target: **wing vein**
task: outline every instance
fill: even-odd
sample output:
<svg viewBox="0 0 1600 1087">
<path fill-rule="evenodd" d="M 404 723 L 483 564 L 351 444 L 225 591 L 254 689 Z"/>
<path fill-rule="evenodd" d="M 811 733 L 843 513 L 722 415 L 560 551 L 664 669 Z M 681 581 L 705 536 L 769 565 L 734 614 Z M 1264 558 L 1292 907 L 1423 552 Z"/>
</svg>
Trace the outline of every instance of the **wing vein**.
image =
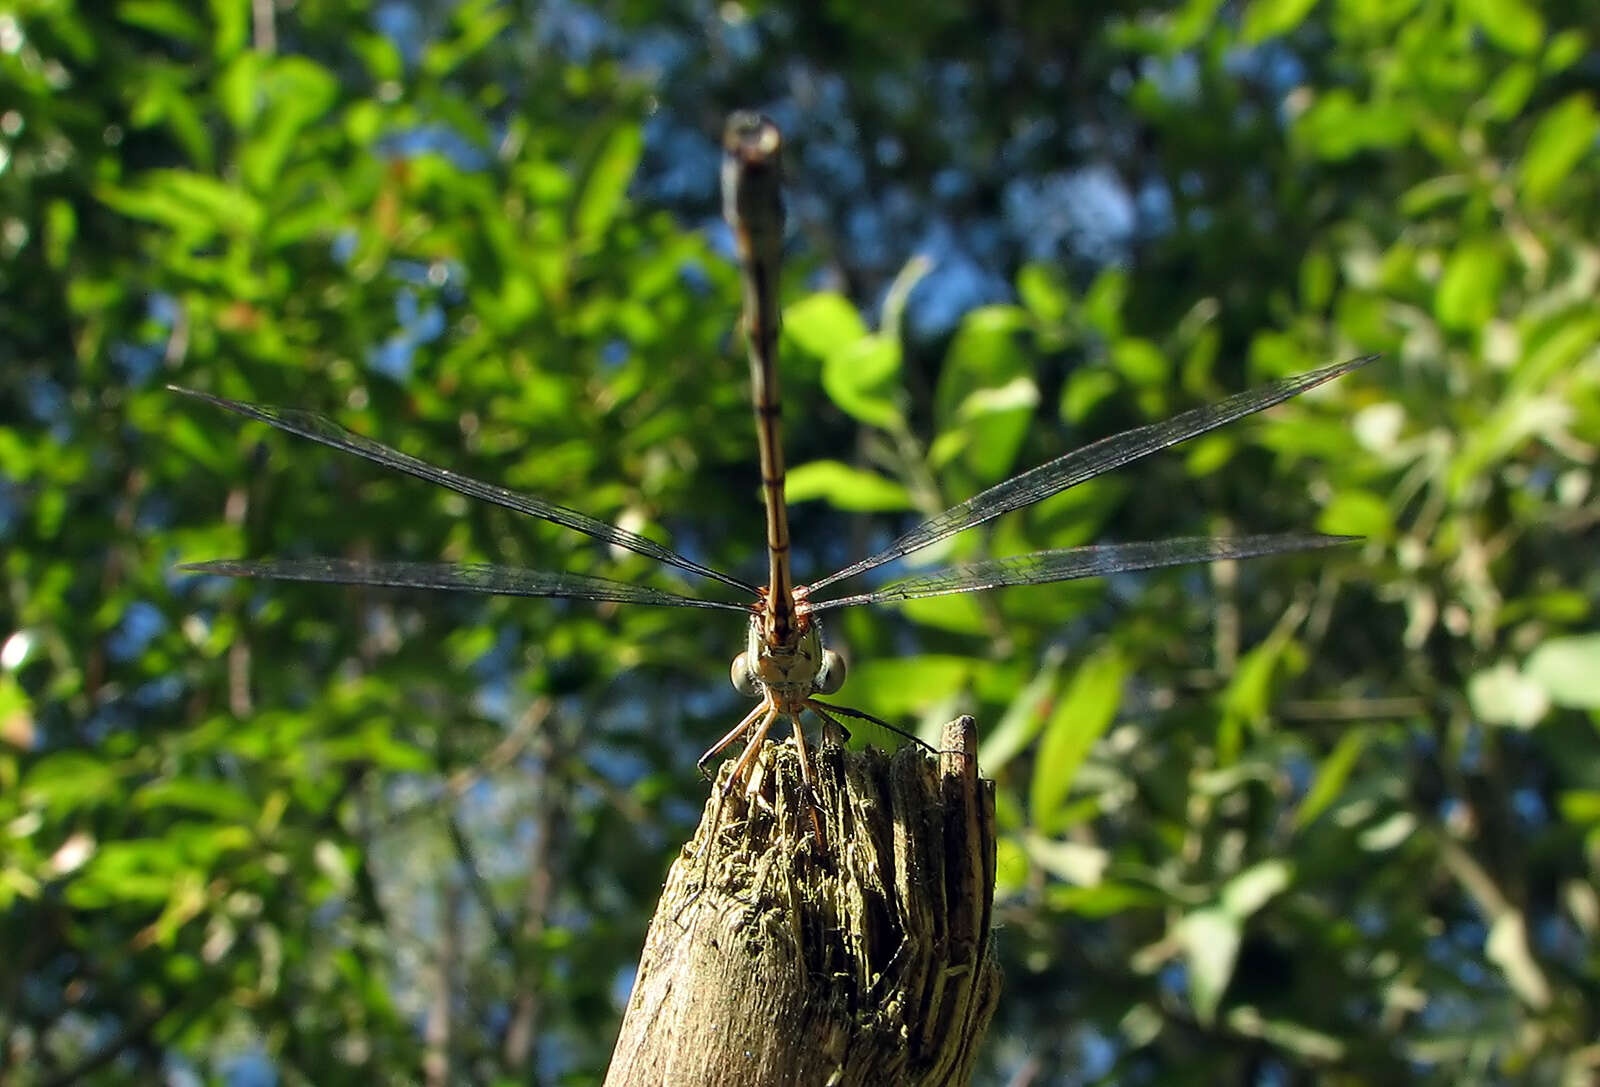
<svg viewBox="0 0 1600 1087">
<path fill-rule="evenodd" d="M 239 415 L 442 486 L 462 494 L 577 531 L 657 561 L 738 588 L 755 596 L 757 587 L 699 563 L 649 539 L 583 513 L 528 495 L 443 469 L 351 431 L 323 415 L 299 409 L 250 404 L 171 385 L 169 389 L 212 404 Z"/>
</svg>

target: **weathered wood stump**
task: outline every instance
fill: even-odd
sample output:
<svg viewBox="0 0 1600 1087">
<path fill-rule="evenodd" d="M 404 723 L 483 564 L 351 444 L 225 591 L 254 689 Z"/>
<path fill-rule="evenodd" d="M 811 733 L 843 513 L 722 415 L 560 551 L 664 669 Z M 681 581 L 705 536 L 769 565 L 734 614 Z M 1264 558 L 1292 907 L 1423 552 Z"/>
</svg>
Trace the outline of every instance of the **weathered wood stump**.
<svg viewBox="0 0 1600 1087">
<path fill-rule="evenodd" d="M 868 1085 L 872 1087 L 965 1084 L 999 995 L 999 973 L 989 953 L 995 855 L 993 788 L 978 777 L 974 721 L 965 717 L 947 726 L 939 757 L 911 745 L 891 756 L 824 745 L 815 763 L 826 841 L 819 849 L 792 745 L 771 743 L 758 756 L 748 787 L 724 796 L 718 781 L 697 832 L 671 870 L 652 925 L 606 1083 L 612 1087 L 651 1085 Z"/>
</svg>

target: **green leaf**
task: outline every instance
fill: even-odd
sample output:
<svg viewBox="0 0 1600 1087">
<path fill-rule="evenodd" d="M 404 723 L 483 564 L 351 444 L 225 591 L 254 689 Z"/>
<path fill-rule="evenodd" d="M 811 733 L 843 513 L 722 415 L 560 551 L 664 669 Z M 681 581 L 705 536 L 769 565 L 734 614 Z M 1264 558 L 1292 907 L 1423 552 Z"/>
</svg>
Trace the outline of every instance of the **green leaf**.
<svg viewBox="0 0 1600 1087">
<path fill-rule="evenodd" d="M 1600 633 L 1555 638 L 1545 641 L 1528 656 L 1524 671 L 1527 677 L 1541 688 L 1557 706 L 1580 709 L 1600 709 Z"/>
<path fill-rule="evenodd" d="M 1242 1006 L 1230 1009 L 1226 1021 L 1229 1029 L 1244 1037 L 1260 1038 L 1270 1045 L 1287 1051 L 1315 1064 L 1326 1064 L 1338 1062 L 1344 1059 L 1350 1048 L 1344 1040 L 1291 1020 L 1279 1018 L 1266 1018 L 1255 1008 Z"/>
<path fill-rule="evenodd" d="M 1453 493 L 1458 494 L 1478 479 L 1482 473 L 1511 455 L 1525 443 L 1542 436 L 1560 433 L 1570 425 L 1573 414 L 1573 406 L 1558 396 L 1513 395 L 1496 407 L 1491 414 L 1470 431 L 1450 466 L 1449 483 Z"/>
<path fill-rule="evenodd" d="M 1323 158 L 1338 161 L 1367 150 L 1396 148 L 1411 136 L 1412 128 L 1409 114 L 1395 103 L 1362 103 L 1347 89 L 1337 88 L 1321 95 L 1295 123 L 1294 136 Z"/>
<path fill-rule="evenodd" d="M 1543 719 L 1549 708 L 1549 697 L 1543 688 L 1508 661 L 1502 661 L 1492 667 L 1478 672 L 1469 677 L 1466 690 L 1474 713 L 1485 723 L 1525 729 L 1533 726 Z"/>
<path fill-rule="evenodd" d="M 1296 828 L 1302 828 L 1313 822 L 1340 794 L 1367 740 L 1366 733 L 1361 730 L 1352 730 L 1343 736 L 1318 768 L 1316 775 L 1295 813 L 1293 822 Z"/>
<path fill-rule="evenodd" d="M 868 331 L 854 306 L 840 294 L 823 292 L 808 296 L 787 308 L 783 316 L 783 333 L 806 353 L 819 358 L 824 358 L 866 336 Z"/>
<path fill-rule="evenodd" d="M 1522 192 L 1527 199 L 1536 203 L 1544 203 L 1585 156 L 1593 154 L 1596 135 L 1600 128 L 1600 120 L 1588 95 L 1581 93 L 1570 96 L 1544 113 L 1530 138 L 1519 168 Z"/>
<path fill-rule="evenodd" d="M 216 84 L 216 95 L 224 116 L 235 129 L 245 131 L 252 125 L 262 104 L 262 93 L 259 84 L 267 57 L 252 50 L 237 55 L 218 77 Z"/>
<path fill-rule="evenodd" d="M 1355 535 L 1387 540 L 1393 533 L 1393 519 L 1386 501 L 1380 496 L 1364 490 L 1351 489 L 1339 493 L 1319 517 L 1317 522 L 1319 531 L 1337 535 Z"/>
<path fill-rule="evenodd" d="M 1118 340 L 1112 347 L 1111 358 L 1114 369 L 1123 375 L 1131 385 L 1137 388 L 1147 388 L 1163 386 L 1167 382 L 1171 368 L 1164 354 L 1150 341 L 1135 336 Z"/>
<path fill-rule="evenodd" d="M 1558 33 L 1551 38 L 1541 62 L 1541 70 L 1546 74 L 1558 73 L 1576 63 L 1589 52 L 1587 36 L 1582 29 L 1573 28 Z"/>
<path fill-rule="evenodd" d="M 217 226 L 215 220 L 200 209 L 184 201 L 169 189 L 145 186 L 123 188 L 103 185 L 95 193 L 97 199 L 111 209 L 125 216 L 161 225 L 180 235 L 187 242 L 194 243 L 210 238 Z M 159 175 L 150 175 L 154 181 L 159 179 Z"/>
<path fill-rule="evenodd" d="M 1114 394 L 1121 388 L 1121 384 L 1113 373 L 1103 367 L 1078 367 L 1069 376 L 1063 387 L 1059 411 L 1063 420 L 1072 423 L 1081 423 L 1098 404 Z"/>
<path fill-rule="evenodd" d="M 980 594 L 966 593 L 931 597 L 909 600 L 898 605 L 900 612 L 909 620 L 919 625 L 963 635 L 976 636 L 992 629 L 992 622 L 977 599 Z"/>
<path fill-rule="evenodd" d="M 901 350 L 898 342 L 883 335 L 864 335 L 825 357 L 823 372 L 823 387 L 835 404 L 849 415 L 869 425 L 887 428 L 899 426 L 903 418 L 898 403 Z"/>
<path fill-rule="evenodd" d="M 259 92 L 263 97 L 254 135 L 240 148 L 239 156 L 241 171 L 251 191 L 265 194 L 281 190 L 281 173 L 302 130 L 325 113 L 333 103 L 339 91 L 339 82 L 330 71 L 303 57 L 280 57 L 263 71 Z"/>
<path fill-rule="evenodd" d="M 1316 0 L 1253 0 L 1245 11 L 1240 28 L 1240 39 L 1246 44 L 1256 44 L 1268 38 L 1287 34 L 1299 25 L 1315 6 Z"/>
<path fill-rule="evenodd" d="M 1106 648 L 1087 659 L 1073 676 L 1047 726 L 1039 747 L 1030 794 L 1030 804 L 1035 824 L 1049 829 L 1085 758 L 1113 721 L 1119 708 L 1128 671 L 1128 661 L 1114 648 Z"/>
<path fill-rule="evenodd" d="M 1570 790 L 1559 794 L 1558 807 L 1563 820 L 1577 825 L 1600 824 L 1600 790 Z"/>
<path fill-rule="evenodd" d="M 1086 294 L 1083 309 L 1087 323 L 1107 338 L 1114 339 L 1121 336 L 1123 327 L 1122 311 L 1128 291 L 1128 274 L 1120 268 L 1112 266 L 1099 273 Z"/>
<path fill-rule="evenodd" d="M 50 201 L 47 206 L 44 223 L 44 242 L 47 262 L 53 270 L 59 271 L 65 267 L 72 253 L 74 241 L 77 235 L 77 211 L 70 202 L 58 199 Z"/>
<path fill-rule="evenodd" d="M 149 783 L 135 792 L 132 799 L 133 807 L 139 810 L 154 810 L 162 808 L 178 808 L 211 815 L 227 820 L 246 822 L 252 821 L 257 813 L 256 805 L 237 789 L 228 785 L 192 779 L 176 779 Z"/>
<path fill-rule="evenodd" d="M 1229 716 L 1244 722 L 1256 722 L 1265 716 L 1271 699 L 1274 678 L 1288 642 L 1283 638 L 1270 638 L 1242 656 L 1224 692 L 1224 704 Z"/>
<path fill-rule="evenodd" d="M 1089 918 L 1106 918 L 1136 909 L 1156 907 L 1165 903 L 1165 897 L 1150 889 L 1132 884 L 1106 881 L 1093 886 L 1073 886 L 1053 885 L 1046 890 L 1046 901 L 1052 910 L 1072 913 Z"/>
<path fill-rule="evenodd" d="M 1033 740 L 1045 723 L 1045 711 L 1054 693 L 1062 662 L 1062 653 L 1055 652 L 1047 656 L 1040 669 L 1022 690 L 1012 699 L 995 727 L 984 735 L 980 747 L 980 765 L 987 774 L 994 776 Z"/>
<path fill-rule="evenodd" d="M 27 750 L 33 747 L 37 739 L 33 707 L 25 690 L 10 674 L 0 673 L 0 743 L 21 750 Z M 26 649 L 16 660 L 6 662 L 9 667 L 20 667 L 25 661 Z M 0 788 L 8 787 L 11 783 L 6 781 L 4 773 L 0 773 Z M 12 636 L 32 641 L 29 635 L 21 634 Z"/>
<path fill-rule="evenodd" d="M 1536 960 L 1530 946 L 1525 915 L 1521 910 L 1508 908 L 1498 913 L 1492 922 L 1484 948 L 1486 958 L 1500 969 L 1510 988 L 1531 1008 L 1544 1009 L 1550 1005 L 1552 994 L 1543 969 Z"/>
<path fill-rule="evenodd" d="M 935 397 L 934 418 L 942 434 L 960 428 L 969 436 L 962 448 L 962 463 L 973 478 L 985 484 L 997 481 L 1009 473 L 1028 431 L 1038 393 L 1018 337 L 1029 326 L 1026 312 L 1014 306 L 987 306 L 971 312 L 962 322 L 946 356 Z"/>
<path fill-rule="evenodd" d="M 1222 996 L 1231 978 L 1241 941 L 1241 925 L 1238 919 L 1218 905 L 1193 911 L 1179 921 L 1174 934 L 1187 962 L 1190 997 L 1197 1019 L 1206 1026 L 1213 1022 Z"/>
<path fill-rule="evenodd" d="M 1060 272 L 1052 266 L 1036 263 L 1028 263 L 1018 273 L 1018 294 L 1023 304 L 1038 321 L 1050 323 L 1058 323 L 1064 321 L 1071 309 L 1072 299 L 1071 291 Z"/>
<path fill-rule="evenodd" d="M 456 36 L 430 40 L 420 62 L 422 70 L 430 76 L 436 78 L 450 74 L 481 52 L 484 46 L 511 24 L 514 17 L 512 11 L 495 0 L 465 0 L 452 11 L 452 22 L 457 32 Z"/>
<path fill-rule="evenodd" d="M 1299 272 L 1299 291 L 1302 304 L 1310 310 L 1323 310 L 1332 299 L 1337 279 L 1337 272 L 1333 259 L 1324 249 L 1312 249 L 1301 262 Z"/>
<path fill-rule="evenodd" d="M 1432 177 L 1418 183 L 1404 193 L 1400 199 L 1399 208 L 1405 216 L 1414 218 L 1424 216 L 1445 204 L 1463 199 L 1472 192 L 1471 179 L 1461 174 L 1445 174 Z"/>
<path fill-rule="evenodd" d="M 222 59 L 235 56 L 247 47 L 249 31 L 249 12 L 246 5 L 230 0 L 211 0 L 209 5 L 214 26 L 213 37 L 213 56 Z"/>
<path fill-rule="evenodd" d="M 1459 245 L 1449 258 L 1436 293 L 1434 307 L 1441 324 L 1448 328 L 1463 330 L 1479 329 L 1495 315 L 1503 270 L 1503 260 L 1500 246 L 1492 241 L 1475 240 Z"/>
<path fill-rule="evenodd" d="M 906 510 L 912 506 L 909 493 L 903 485 L 876 473 L 832 460 L 818 460 L 788 470 L 786 489 L 787 498 L 793 502 L 822 499 L 839 509 L 857 512 L 877 512 Z"/>
<path fill-rule="evenodd" d="M 199 45 L 205 37 L 203 27 L 188 5 L 171 0 L 124 0 L 117 6 L 117 17 L 121 22 L 164 36 L 175 38 L 189 45 Z"/>
<path fill-rule="evenodd" d="M 848 681 L 850 689 L 871 691 L 871 702 L 876 711 L 888 717 L 913 713 L 934 702 L 959 692 L 965 685 L 972 668 L 972 661 L 966 657 L 930 654 L 915 656 L 877 659 L 851 665 Z"/>
<path fill-rule="evenodd" d="M 1479 101 L 1479 107 L 1485 116 L 1497 120 L 1508 120 L 1520 114 L 1537 86 L 1537 72 L 1532 64 L 1520 63 L 1509 66 L 1491 85 Z"/>
<path fill-rule="evenodd" d="M 1538 49 L 1544 38 L 1544 22 L 1538 11 L 1519 0 L 1471 0 L 1469 6 L 1472 16 L 1490 40 L 1510 52 L 1520 55 L 1530 55 Z"/>
<path fill-rule="evenodd" d="M 617 127 L 607 138 L 589 165 L 574 211 L 574 234 L 577 239 L 592 245 L 606 232 L 624 204 L 628 187 L 637 168 L 643 147 L 643 134 L 639 125 L 625 124 Z"/>
<path fill-rule="evenodd" d="M 119 804 L 121 800 L 117 774 L 109 764 L 86 752 L 62 751 L 44 757 L 23 776 L 21 791 L 25 804 L 57 812 L 78 808 L 88 809 L 104 804 Z"/>
<path fill-rule="evenodd" d="M 1056 878 L 1080 886 L 1095 886 L 1102 882 L 1105 871 L 1111 860 L 1111 855 L 1105 848 L 1078 841 L 1048 838 L 1038 834 L 1028 834 L 1024 840 L 1030 857 L 1038 866 Z"/>
<path fill-rule="evenodd" d="M 1257 912 L 1270 900 L 1289 886 L 1293 877 L 1293 866 L 1286 861 L 1274 859 L 1258 863 L 1234 876 L 1223 888 L 1220 905 L 1232 916 L 1243 922 Z"/>
</svg>

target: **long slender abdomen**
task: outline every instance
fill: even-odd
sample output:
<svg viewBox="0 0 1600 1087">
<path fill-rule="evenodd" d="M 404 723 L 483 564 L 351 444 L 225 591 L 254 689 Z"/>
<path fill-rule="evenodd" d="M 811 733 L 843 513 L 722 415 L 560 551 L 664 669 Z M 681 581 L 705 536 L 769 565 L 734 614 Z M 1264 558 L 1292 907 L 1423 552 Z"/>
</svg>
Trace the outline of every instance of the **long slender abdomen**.
<svg viewBox="0 0 1600 1087">
<path fill-rule="evenodd" d="M 744 290 L 744 312 L 765 507 L 769 574 L 764 626 L 765 636 L 779 644 L 787 644 L 794 634 L 796 618 L 789 558 L 790 539 L 785 500 L 785 470 L 781 440 L 781 404 L 777 372 L 778 282 L 784 219 L 781 198 L 781 138 L 774 124 L 756 113 L 740 112 L 730 117 L 724 137 L 725 156 L 723 174 L 724 211 L 739 249 Z"/>
</svg>

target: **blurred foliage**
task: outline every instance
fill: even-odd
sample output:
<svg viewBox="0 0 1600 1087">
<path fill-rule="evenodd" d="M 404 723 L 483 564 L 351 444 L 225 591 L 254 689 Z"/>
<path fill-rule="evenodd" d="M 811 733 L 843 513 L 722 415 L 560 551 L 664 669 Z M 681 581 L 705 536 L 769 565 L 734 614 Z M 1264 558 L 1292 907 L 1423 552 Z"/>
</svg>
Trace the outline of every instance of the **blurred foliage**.
<svg viewBox="0 0 1600 1087">
<path fill-rule="evenodd" d="M 845 693 L 862 709 L 925 725 L 976 712 L 1002 821 L 997 943 L 1008 973 L 986 1074 L 991 1082 L 1591 1082 L 1600 1067 L 1600 681 L 1595 464 L 1600 438 L 1600 199 L 1594 3 L 1348 0 L 1114 5 L 545 6 L 509 2 L 25 0 L 0 13 L 0 924 L 0 1077 L 22 1084 L 190 1077 L 295 1082 L 591 1082 L 602 1072 L 661 876 L 706 792 L 691 763 L 740 708 L 725 679 L 739 626 L 681 612 L 185 578 L 176 562 L 236 554 L 485 559 L 684 587 L 649 564 L 175 398 L 164 383 L 321 410 L 419 457 L 610 519 L 727 570 L 759 577 L 757 485 L 726 235 L 714 225 L 715 135 L 729 107 L 766 105 L 790 135 L 794 201 L 784 376 L 802 578 L 862 553 L 912 520 L 1078 444 L 1260 381 L 1373 350 L 1384 360 L 1282 408 L 969 533 L 929 560 L 1183 534 L 1311 528 L 1367 537 L 1351 551 L 845 612 L 828 633 L 856 661 Z"/>
</svg>

